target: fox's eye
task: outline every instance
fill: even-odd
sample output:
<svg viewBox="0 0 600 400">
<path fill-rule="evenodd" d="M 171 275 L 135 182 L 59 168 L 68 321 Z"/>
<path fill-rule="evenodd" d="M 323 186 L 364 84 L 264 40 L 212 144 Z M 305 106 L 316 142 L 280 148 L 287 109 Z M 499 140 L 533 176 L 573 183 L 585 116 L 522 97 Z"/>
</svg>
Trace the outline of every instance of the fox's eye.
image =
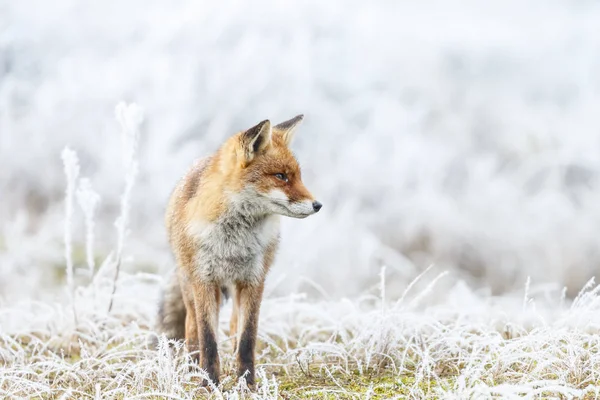
<svg viewBox="0 0 600 400">
<path fill-rule="evenodd" d="M 286 174 L 282 173 L 276 173 L 274 176 L 278 179 L 283 181 L 288 182 L 288 178 Z"/>
</svg>

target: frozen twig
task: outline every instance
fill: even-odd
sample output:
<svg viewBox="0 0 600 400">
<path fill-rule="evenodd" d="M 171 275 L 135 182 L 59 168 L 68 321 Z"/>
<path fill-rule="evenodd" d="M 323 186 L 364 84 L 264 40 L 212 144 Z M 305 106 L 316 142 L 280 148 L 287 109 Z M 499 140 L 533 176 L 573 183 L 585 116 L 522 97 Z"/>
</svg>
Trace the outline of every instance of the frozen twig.
<svg viewBox="0 0 600 400">
<path fill-rule="evenodd" d="M 143 110 L 135 103 L 128 105 L 122 102 L 116 106 L 115 115 L 121 127 L 123 146 L 123 160 L 126 173 L 125 178 L 125 187 L 121 199 L 121 212 L 115 223 L 118 234 L 115 269 L 115 273 L 108 311 L 110 312 L 112 308 L 121 266 L 124 246 L 127 230 L 132 191 L 138 171 L 138 163 L 136 155 L 139 138 L 139 134 L 140 126 L 143 120 Z"/>
<path fill-rule="evenodd" d="M 100 196 L 92 189 L 91 182 L 86 178 L 82 178 L 79 183 L 79 187 L 77 191 L 77 200 L 84 214 L 86 231 L 86 261 L 87 261 L 90 278 L 93 277 L 95 267 L 94 252 L 94 218 L 97 207 L 100 201 Z"/>
<path fill-rule="evenodd" d="M 74 268 L 72 256 L 72 228 L 73 208 L 74 196 L 80 169 L 78 158 L 76 152 L 67 147 L 61 152 L 65 174 L 67 179 L 67 183 L 65 199 L 65 213 L 64 236 L 67 285 L 75 322 L 77 325 L 77 317 L 74 294 L 75 293 L 74 280 Z"/>
</svg>

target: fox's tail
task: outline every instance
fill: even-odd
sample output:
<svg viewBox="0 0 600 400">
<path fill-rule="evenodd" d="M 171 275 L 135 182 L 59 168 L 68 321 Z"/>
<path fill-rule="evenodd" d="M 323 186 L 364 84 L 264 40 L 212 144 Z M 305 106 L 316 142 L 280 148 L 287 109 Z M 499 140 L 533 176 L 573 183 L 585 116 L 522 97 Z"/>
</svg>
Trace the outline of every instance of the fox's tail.
<svg viewBox="0 0 600 400">
<path fill-rule="evenodd" d="M 173 271 L 167 279 L 167 283 L 163 290 L 159 305 L 158 314 L 155 330 L 158 335 L 164 335 L 171 340 L 185 340 L 185 330 L 186 310 L 178 277 L 176 271 Z M 221 289 L 223 302 L 229 298 L 229 290 L 224 285 Z M 157 344 L 157 338 L 154 338 L 153 345 Z"/>
<path fill-rule="evenodd" d="M 168 339 L 177 340 L 183 340 L 185 337 L 185 328 L 186 310 L 181 289 L 176 271 L 172 271 L 163 290 L 159 306 L 158 317 L 156 323 L 156 332 L 160 335 L 164 334 Z"/>
</svg>

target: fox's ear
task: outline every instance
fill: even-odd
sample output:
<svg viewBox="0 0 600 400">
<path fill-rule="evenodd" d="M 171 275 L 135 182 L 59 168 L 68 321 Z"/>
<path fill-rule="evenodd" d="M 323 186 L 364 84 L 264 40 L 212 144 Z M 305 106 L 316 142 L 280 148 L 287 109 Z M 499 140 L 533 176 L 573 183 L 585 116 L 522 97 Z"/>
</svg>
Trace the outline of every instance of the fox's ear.
<svg viewBox="0 0 600 400">
<path fill-rule="evenodd" d="M 278 124 L 275 127 L 275 129 L 281 132 L 285 144 L 289 146 L 291 143 L 296 129 L 304 119 L 304 115 L 300 114 L 291 119 Z"/>
<path fill-rule="evenodd" d="M 265 150 L 271 145 L 272 128 L 269 120 L 264 120 L 246 131 L 242 135 L 242 144 L 246 161 L 249 162 L 257 155 L 261 154 Z"/>
</svg>

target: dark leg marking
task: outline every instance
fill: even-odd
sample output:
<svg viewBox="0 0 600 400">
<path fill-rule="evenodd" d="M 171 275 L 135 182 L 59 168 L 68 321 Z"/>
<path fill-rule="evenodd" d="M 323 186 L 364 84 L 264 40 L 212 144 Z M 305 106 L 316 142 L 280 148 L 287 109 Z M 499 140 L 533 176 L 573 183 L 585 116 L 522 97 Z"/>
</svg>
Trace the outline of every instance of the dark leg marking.
<svg viewBox="0 0 600 400">
<path fill-rule="evenodd" d="M 203 319 L 202 324 L 202 340 L 201 338 L 202 348 L 201 350 L 202 354 L 202 367 L 206 372 L 215 385 L 218 385 L 219 381 L 218 371 L 220 371 L 218 353 L 218 348 L 214 333 L 211 328 L 209 322 Z M 204 385 L 209 384 L 205 380 Z"/>
<path fill-rule="evenodd" d="M 253 309 L 245 326 L 239 342 L 238 355 L 238 377 L 244 376 L 249 387 L 255 384 L 255 361 L 254 354 L 256 342 L 257 330 L 257 314 Z"/>
</svg>

